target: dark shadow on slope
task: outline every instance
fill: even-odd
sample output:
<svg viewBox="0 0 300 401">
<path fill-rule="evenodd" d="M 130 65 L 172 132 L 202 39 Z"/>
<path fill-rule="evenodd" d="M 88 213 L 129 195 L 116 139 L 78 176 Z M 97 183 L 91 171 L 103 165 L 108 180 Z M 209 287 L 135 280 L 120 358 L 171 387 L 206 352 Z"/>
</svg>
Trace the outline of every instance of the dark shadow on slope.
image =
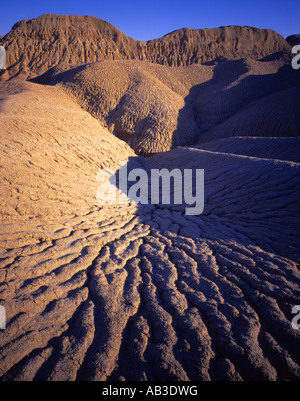
<svg viewBox="0 0 300 401">
<path fill-rule="evenodd" d="M 278 72 L 261 75 L 247 75 L 251 70 L 251 59 L 249 62 L 245 59 L 232 60 L 220 59 L 205 64 L 214 66 L 212 79 L 191 88 L 190 92 L 185 99 L 185 106 L 179 111 L 176 130 L 170 134 L 171 142 L 171 147 L 175 148 L 179 146 L 191 146 L 201 141 L 201 135 L 221 124 L 237 113 L 246 106 L 260 99 L 300 83 L 300 77 L 297 71 L 293 70 L 290 63 L 286 60 L 291 56 L 283 52 L 279 52 L 262 59 L 260 66 L 263 70 L 264 62 L 285 60 L 285 65 L 279 68 Z M 116 108 L 110 111 L 104 120 L 118 138 L 127 142 L 139 156 L 149 156 L 155 152 L 148 143 L 152 140 L 151 134 L 155 137 L 155 129 L 158 130 L 159 122 L 155 116 L 151 114 L 134 122 L 133 132 L 128 133 L 124 127 L 122 116 L 128 111 L 127 107 L 130 97 L 126 92 L 118 103 Z M 41 76 L 30 80 L 35 83 L 55 85 L 60 82 L 72 82 L 73 78 L 81 71 L 85 70 L 88 64 L 78 66 L 60 65 L 52 68 Z M 97 108 L 92 101 L 88 111 L 98 119 Z M 170 135 L 167 131 L 160 139 L 164 141 L 164 135 Z M 255 131 L 250 134 L 255 137 Z M 207 137 L 203 140 L 207 143 Z M 162 133 L 157 132 L 157 136 Z"/>
<path fill-rule="evenodd" d="M 235 341 L 239 344 L 250 341 L 246 308 L 254 308 L 261 331 L 268 330 L 286 351 L 300 362 L 295 352 L 298 339 L 284 329 L 281 321 L 269 321 L 270 305 L 262 301 L 269 297 L 275 299 L 286 319 L 291 320 L 291 305 L 296 302 L 300 294 L 298 289 L 286 296 L 285 287 L 289 281 L 294 284 L 299 281 L 294 274 L 288 260 L 299 261 L 299 236 L 296 228 L 299 223 L 299 168 L 286 163 L 200 151 L 195 149 L 178 148 L 172 151 L 155 155 L 149 158 L 130 158 L 128 164 L 118 170 L 115 177 L 110 177 L 110 183 L 118 188 L 120 176 L 132 174 L 132 181 L 128 181 L 128 194 L 141 196 L 141 192 L 135 186 L 143 175 L 148 177 L 147 186 L 141 186 L 145 204 L 136 204 L 137 229 L 147 228 L 149 232 L 143 239 L 137 255 L 124 266 L 129 278 L 133 276 L 133 265 L 136 258 L 142 281 L 140 292 L 141 301 L 138 309 L 129 321 L 122 335 L 124 339 L 119 353 L 117 366 L 107 380 L 118 380 L 121 376 L 129 380 L 140 380 L 142 372 L 150 380 L 176 380 L 176 374 L 163 368 L 160 363 L 160 355 L 155 347 L 167 340 L 164 327 L 151 309 L 152 291 L 157 298 L 157 305 L 172 316 L 171 328 L 176 332 L 177 339 L 173 349 L 174 355 L 186 370 L 189 378 L 197 380 L 201 376 L 193 359 L 193 354 L 199 352 L 195 346 L 185 350 L 183 345 L 186 340 L 191 344 L 195 343 L 193 329 L 185 318 L 193 309 L 199 311 L 211 337 L 214 351 L 222 358 L 229 358 L 245 380 L 261 380 L 265 373 L 255 368 L 246 353 L 237 357 L 232 348 L 227 348 L 228 336 L 222 332 L 224 326 L 219 319 L 224 314 L 233 328 Z M 186 215 L 186 206 L 193 206 L 186 202 L 176 205 L 172 197 L 170 204 L 151 204 L 152 170 L 165 168 L 171 171 L 178 169 L 184 177 L 184 169 L 205 169 L 204 192 L 204 211 L 199 215 Z M 137 322 L 145 318 L 149 325 L 148 345 L 142 361 L 136 357 L 133 339 L 137 334 Z M 211 361 L 210 371 L 211 377 L 216 380 L 224 380 L 226 374 L 220 364 L 220 358 Z M 177 292 L 183 294 L 187 300 L 186 310 L 179 313 L 174 306 Z M 275 366 L 282 378 L 292 378 L 293 374 L 285 370 L 280 361 L 274 361 Z M 80 372 L 80 380 L 93 374 L 93 367 L 89 366 Z M 262 345 L 266 356 L 275 359 L 276 353 Z M 166 188 L 166 183 L 159 182 L 160 196 Z M 175 267 L 176 273 L 175 279 L 169 271 Z M 239 297 L 235 292 L 234 288 L 239 288 Z M 192 186 L 196 196 L 194 179 Z M 238 311 L 239 318 L 234 314 L 234 310 Z M 102 312 L 99 307 L 99 321 Z M 133 244 L 134 232 L 131 238 Z"/>
<path fill-rule="evenodd" d="M 68 82 L 72 81 L 75 76 L 80 72 L 86 69 L 88 64 L 79 64 L 75 65 L 67 64 L 60 64 L 53 67 L 48 70 L 43 74 L 34 78 L 27 80 L 31 82 L 44 85 L 51 85 L 53 86 L 60 82 Z"/>
<path fill-rule="evenodd" d="M 129 319 L 122 333 L 123 339 L 115 368 L 107 380 L 176 380 L 176 366 L 169 368 L 162 362 L 165 350 L 169 346 L 176 360 L 183 366 L 189 379 L 202 380 L 206 377 L 201 370 L 206 361 L 202 359 L 208 348 L 212 348 L 214 355 L 209 361 L 208 372 L 212 380 L 229 380 L 233 365 L 244 380 L 266 380 L 267 372 L 255 360 L 250 352 L 257 344 L 263 348 L 263 358 L 271 361 L 279 373 L 279 379 L 290 380 L 296 377 L 291 369 L 285 366 L 278 349 L 290 355 L 294 362 L 300 363 L 298 349 L 299 339 L 283 325 L 278 315 L 285 315 L 286 321 L 291 322 L 291 307 L 299 298 L 299 289 L 289 261 L 299 261 L 299 175 L 298 168 L 284 162 L 260 160 L 193 149 L 178 148 L 170 152 L 157 154 L 146 159 L 140 157 L 130 158 L 125 170 L 124 165 L 109 180 L 112 187 L 120 189 L 119 179 L 132 173 L 135 178 L 144 172 L 147 179 L 144 204 L 136 204 L 137 228 L 146 227 L 150 234 L 138 239 L 141 243 L 138 251 L 123 267 L 128 277 L 124 291 L 126 297 L 133 276 L 139 274 L 142 280 L 139 286 L 140 302 L 138 308 Z M 151 204 L 152 170 L 164 168 L 170 171 L 177 169 L 183 178 L 185 169 L 192 170 L 195 178 L 196 169 L 204 169 L 204 211 L 198 215 L 186 215 L 186 207 L 194 206 L 189 203 L 175 204 L 171 194 L 170 203 Z M 106 344 L 108 333 L 106 326 L 110 316 L 117 320 L 119 315 L 105 309 L 100 295 L 95 304 L 95 337 L 79 370 L 76 380 L 84 380 L 95 375 L 98 365 L 93 363 Z M 191 104 L 206 90 L 210 91 L 214 85 L 229 96 L 234 96 L 233 88 L 227 88 L 235 79 L 246 71 L 245 63 L 239 61 L 217 64 L 214 77 L 210 82 L 194 87 L 186 101 Z M 145 351 L 140 359 L 136 338 L 145 337 Z M 141 195 L 141 190 L 134 190 L 137 180 L 126 181 L 131 194 Z M 247 86 L 262 84 L 259 77 L 248 77 Z M 164 324 L 156 310 L 163 310 L 171 319 Z M 174 343 L 169 343 L 166 326 L 174 331 Z M 196 313 L 202 318 L 203 327 L 194 327 Z M 97 283 L 97 277 L 91 276 L 91 294 Z M 159 196 L 166 188 L 166 184 L 159 182 Z M 180 304 L 180 295 L 184 295 L 187 304 Z M 192 182 L 193 195 L 197 195 L 195 181 Z M 176 276 L 170 275 L 171 266 L 175 266 Z M 126 307 L 131 308 L 130 299 L 125 298 Z M 272 83 L 272 76 L 265 76 L 267 83 Z M 145 320 L 148 326 L 148 332 L 141 326 Z M 134 246 L 135 233 L 128 241 Z M 154 297 L 158 304 L 152 309 Z M 43 378 L 43 370 L 40 370 L 39 380 Z M 224 83 L 224 70 L 228 72 Z M 181 113 L 181 123 L 186 122 Z M 231 67 L 237 67 L 238 75 Z M 117 256 L 122 257 L 122 248 Z M 128 191 L 123 190 L 123 195 L 127 195 Z"/>
<path fill-rule="evenodd" d="M 278 60 L 284 56 L 286 64 L 279 68 L 278 72 L 261 75 L 249 75 L 243 78 L 242 76 L 251 70 L 245 59 L 235 60 L 223 60 L 212 63 L 215 65 L 213 79 L 195 86 L 191 89 L 189 94 L 185 99 L 186 106 L 179 112 L 178 123 L 178 127 L 185 123 L 185 107 L 192 107 L 195 120 L 199 129 L 199 140 L 202 134 L 222 123 L 246 106 L 257 100 L 261 99 L 267 96 L 300 84 L 300 76 L 298 72 L 293 69 L 288 61 L 291 57 L 285 53 L 280 52 L 260 60 L 262 62 Z M 173 147 L 178 146 L 175 132 L 173 138 Z M 254 131 L 251 136 L 256 136 Z M 191 145 L 190 142 L 185 145 Z"/>
<path fill-rule="evenodd" d="M 245 245 L 260 246 L 267 252 L 277 252 L 283 256 L 298 260 L 298 242 L 295 225 L 299 218 L 297 207 L 299 178 L 296 173 L 300 167 L 284 161 L 253 158 L 237 155 L 187 148 L 178 148 L 169 152 L 156 154 L 149 158 L 137 157 L 130 158 L 128 163 L 119 169 L 109 180 L 112 186 L 116 186 L 133 203 L 138 198 L 137 211 L 142 223 L 147 224 L 156 229 L 167 231 L 190 238 L 209 238 L 216 241 L 221 239 L 240 241 Z M 201 197 L 203 197 L 204 209 L 200 214 L 188 215 L 188 209 L 202 204 Z M 154 186 L 152 171 L 166 172 L 165 181 L 160 178 L 158 186 L 156 180 Z M 162 199 L 163 192 L 167 191 L 170 183 L 170 199 L 165 203 Z M 200 175 L 196 176 L 196 170 L 204 170 L 204 186 L 202 188 Z M 120 176 L 127 177 L 127 190 L 121 190 L 125 186 L 120 184 Z M 191 170 L 192 180 L 188 181 L 189 175 L 185 176 L 185 170 Z M 174 176 L 169 177 L 169 172 L 174 172 Z M 264 231 L 263 226 L 271 226 Z M 156 187 L 160 188 L 158 197 Z M 153 205 L 153 199 L 159 200 Z M 280 223 L 280 230 L 276 229 Z M 281 192 L 286 194 L 283 198 Z M 175 170 L 178 174 L 176 178 Z M 260 225 L 262 229 L 257 229 Z"/>
</svg>

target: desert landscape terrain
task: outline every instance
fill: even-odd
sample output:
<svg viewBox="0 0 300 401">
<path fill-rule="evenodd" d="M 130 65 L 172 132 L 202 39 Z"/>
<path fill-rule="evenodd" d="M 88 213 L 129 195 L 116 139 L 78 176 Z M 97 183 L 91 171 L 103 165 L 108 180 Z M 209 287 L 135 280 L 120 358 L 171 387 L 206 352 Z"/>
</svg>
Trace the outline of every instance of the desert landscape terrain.
<svg viewBox="0 0 300 401">
<path fill-rule="evenodd" d="M 0 215 L 0 304 L 6 310 L 6 328 L 0 331 L 0 381 L 7 381 L 275 381 L 300 379 L 300 330 L 293 327 L 293 307 L 300 304 L 299 239 L 300 195 L 300 71 L 291 68 L 292 50 L 300 35 L 285 39 L 275 31 L 244 26 L 229 26 L 212 29 L 181 29 L 154 40 L 143 42 L 132 39 L 107 22 L 93 17 L 48 15 L 16 23 L 0 43 L 6 50 L 7 69 L 0 76 Z M 96 194 L 99 187 L 98 172 L 107 169 L 118 172 L 120 161 L 127 163 L 129 171 L 138 168 L 148 172 L 154 169 L 205 169 L 204 212 L 196 216 L 185 215 L 185 204 L 98 204 Z"/>
</svg>

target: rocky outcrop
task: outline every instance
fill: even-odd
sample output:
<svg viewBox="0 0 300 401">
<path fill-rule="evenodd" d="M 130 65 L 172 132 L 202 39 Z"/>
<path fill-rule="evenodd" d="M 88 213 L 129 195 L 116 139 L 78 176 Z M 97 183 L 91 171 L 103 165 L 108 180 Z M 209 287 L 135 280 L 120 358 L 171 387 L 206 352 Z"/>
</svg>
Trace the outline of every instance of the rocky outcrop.
<svg viewBox="0 0 300 401">
<path fill-rule="evenodd" d="M 3 38 L 2 43 L 7 49 L 7 60 L 8 66 L 14 66 L 10 69 L 12 75 L 21 73 L 24 77 L 37 75 L 44 72 L 49 68 L 60 63 L 84 63 L 107 59 L 135 58 L 137 55 L 136 42 L 105 21 L 93 17 L 81 16 L 68 16 L 44 15 L 38 18 L 30 20 L 24 20 L 15 24 L 10 32 Z"/>
<path fill-rule="evenodd" d="M 277 52 L 284 50 L 289 50 L 287 44 L 283 37 L 275 32 L 267 29 L 261 29 L 245 26 L 227 26 L 223 27 L 210 29 L 183 29 L 175 31 L 161 38 L 147 42 L 147 59 L 153 62 L 157 61 L 162 64 L 178 66 L 183 65 L 189 65 L 193 63 L 203 63 L 220 58 L 235 59 L 248 57 L 256 60 Z"/>
<path fill-rule="evenodd" d="M 62 63 L 71 63 L 76 64 L 89 63 L 101 60 L 131 59 L 146 60 L 156 63 L 172 66 L 182 66 L 209 61 L 220 57 L 231 58 L 251 57 L 257 59 L 282 50 L 289 50 L 289 46 L 282 36 L 271 30 L 248 27 L 233 26 L 210 29 L 182 29 L 171 33 L 159 39 L 142 42 L 128 37 L 116 28 L 107 22 L 90 16 L 70 16 L 44 15 L 35 19 L 21 21 L 15 24 L 11 30 L 1 41 L 7 50 L 7 60 L 10 76 L 31 77 L 44 73 L 49 68 Z"/>
</svg>

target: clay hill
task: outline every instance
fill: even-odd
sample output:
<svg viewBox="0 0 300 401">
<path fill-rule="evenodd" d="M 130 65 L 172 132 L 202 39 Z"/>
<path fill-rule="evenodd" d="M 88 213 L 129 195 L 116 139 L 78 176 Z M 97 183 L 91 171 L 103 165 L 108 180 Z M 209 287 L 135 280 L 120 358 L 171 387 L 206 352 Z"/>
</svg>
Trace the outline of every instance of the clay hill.
<svg viewBox="0 0 300 401">
<path fill-rule="evenodd" d="M 231 26 L 212 29 L 182 29 L 171 33 L 159 39 L 144 42 L 138 41 L 128 37 L 106 21 L 88 16 L 72 16 L 44 15 L 35 19 L 26 20 L 16 23 L 8 34 L 1 40 L 3 45 L 7 48 L 7 60 L 10 76 L 20 75 L 25 78 L 40 75 L 50 68 L 61 63 L 87 63 L 104 60 L 124 60 L 128 59 L 145 60 L 164 65 L 175 66 L 183 66 L 195 63 L 201 63 L 219 58 L 238 58 L 249 57 L 257 59 L 276 52 L 290 49 L 289 45 L 282 36 L 271 30 L 249 27 Z"/>
<path fill-rule="evenodd" d="M 245 27 L 229 27 L 206 30 L 179 30 L 155 41 L 136 43 L 106 22 L 91 17 L 47 16 L 17 23 L 3 41 L 8 49 L 9 70 L 0 85 L 0 304 L 6 311 L 5 328 L 0 328 L 0 381 L 300 381 L 299 318 L 293 311 L 300 298 L 300 204 L 300 134 L 300 72 L 291 68 L 290 45 L 274 32 Z M 152 203 L 148 202 L 99 203 L 99 197 L 111 182 L 111 175 L 120 173 L 119 162 L 125 162 L 130 174 L 136 167 L 147 173 L 151 187 L 151 170 L 175 170 L 183 176 L 185 170 L 204 169 L 204 209 L 200 215 L 186 215 L 186 202 L 174 202 L 172 188 L 170 202 Z M 197 195 L 197 184 L 194 180 L 188 189 Z M 134 180 L 127 184 L 131 190 L 135 184 Z M 164 182 L 160 182 L 159 191 L 165 189 Z"/>
<path fill-rule="evenodd" d="M 245 59 L 221 61 L 182 67 L 169 67 L 146 62 L 132 60 L 126 61 L 121 60 L 97 62 L 73 67 L 68 64 L 62 64 L 51 69 L 33 81 L 38 83 L 59 86 L 83 108 L 96 118 L 113 134 L 126 142 L 140 155 L 148 155 L 158 152 L 166 151 L 178 146 L 185 146 L 231 136 L 240 136 L 293 137 L 299 135 L 300 125 L 299 113 L 300 107 L 300 99 L 299 95 L 300 79 L 299 73 L 291 68 L 289 54 L 281 52 L 261 60 Z"/>
</svg>

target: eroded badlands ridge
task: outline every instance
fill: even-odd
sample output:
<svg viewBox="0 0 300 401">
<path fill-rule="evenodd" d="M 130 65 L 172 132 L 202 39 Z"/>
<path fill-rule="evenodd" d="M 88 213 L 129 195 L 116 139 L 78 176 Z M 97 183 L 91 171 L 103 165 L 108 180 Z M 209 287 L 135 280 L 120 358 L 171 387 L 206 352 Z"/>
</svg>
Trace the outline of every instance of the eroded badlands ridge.
<svg viewBox="0 0 300 401">
<path fill-rule="evenodd" d="M 82 107 L 95 117 L 115 135 L 129 144 L 141 156 L 169 150 L 177 146 L 191 145 L 231 136 L 298 137 L 300 129 L 300 74 L 291 67 L 291 57 L 289 53 L 281 52 L 260 61 L 249 59 L 218 61 L 204 65 L 193 65 L 185 67 L 170 67 L 133 60 L 104 61 L 77 66 L 62 64 L 51 69 L 33 81 L 45 84 L 58 85 Z"/>
<path fill-rule="evenodd" d="M 2 40 L 3 45 L 7 48 L 7 60 L 10 76 L 31 77 L 42 74 L 50 68 L 61 63 L 83 64 L 104 60 L 122 60 L 130 59 L 145 60 L 155 63 L 171 66 L 182 66 L 201 63 L 219 58 L 239 58 L 250 57 L 254 59 L 259 59 L 273 53 L 286 50 L 290 52 L 290 46 L 282 36 L 271 30 L 248 27 L 233 26 L 210 29 L 182 29 L 168 34 L 161 38 L 145 42 L 137 41 L 128 37 L 112 25 L 103 20 L 88 16 L 62 16 L 49 14 L 33 19 L 21 21 L 14 25 L 12 29 Z"/>
<path fill-rule="evenodd" d="M 109 133 L 99 122 L 66 96 L 61 88 L 13 81 L 1 85 L 1 173 L 0 302 L 7 310 L 7 328 L 0 332 L 0 375 L 2 380 L 199 380 L 300 380 L 299 331 L 292 328 L 291 307 L 300 301 L 299 255 L 299 165 L 289 153 L 288 148 L 297 145 L 297 138 L 281 138 L 276 153 L 283 149 L 282 161 L 272 157 L 268 138 L 262 138 L 258 146 L 253 146 L 254 138 L 243 144 L 243 155 L 239 156 L 240 138 L 231 138 L 232 154 L 226 147 L 227 139 L 206 149 L 180 148 L 146 158 L 136 157 L 130 147 Z M 137 206 L 129 205 L 100 207 L 96 202 L 97 170 L 103 167 L 117 167 L 119 159 L 129 161 L 129 166 L 140 166 L 147 170 L 153 168 L 205 168 L 205 208 L 203 215 L 187 217 L 182 206 L 151 205 Z"/>
<path fill-rule="evenodd" d="M 46 15 L 33 20 L 21 21 L 2 40 L 7 47 L 10 81 L 0 83 L 0 305 L 6 308 L 6 329 L 0 331 L 0 380 L 300 380 L 299 331 L 292 327 L 292 307 L 300 304 L 299 243 L 299 189 L 300 74 L 291 68 L 290 47 L 281 36 L 271 31 L 247 27 L 225 27 L 208 30 L 180 30 L 153 41 L 137 43 L 106 22 L 90 17 Z M 102 169 L 118 170 L 120 161 L 127 162 L 129 170 L 138 166 L 150 174 L 150 169 L 205 169 L 204 210 L 200 216 L 186 216 L 185 205 L 99 205 L 95 196 L 100 185 L 98 172 Z M 31 83 L 18 79 L 36 77 Z"/>
</svg>

